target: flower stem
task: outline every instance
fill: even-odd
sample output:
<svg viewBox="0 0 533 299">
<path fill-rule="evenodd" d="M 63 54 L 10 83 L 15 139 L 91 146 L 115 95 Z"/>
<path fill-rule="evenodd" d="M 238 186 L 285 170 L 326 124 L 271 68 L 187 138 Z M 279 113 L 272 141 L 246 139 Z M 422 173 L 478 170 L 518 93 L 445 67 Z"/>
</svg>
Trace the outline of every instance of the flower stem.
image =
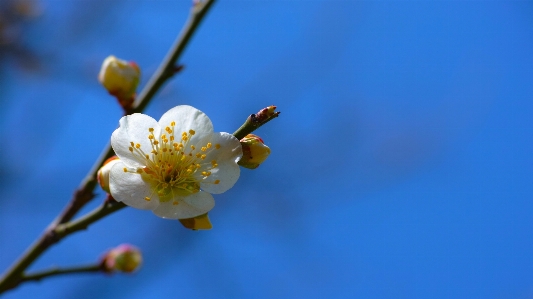
<svg viewBox="0 0 533 299">
<path fill-rule="evenodd" d="M 44 278 L 51 276 L 62 275 L 66 274 L 79 273 L 102 272 L 102 265 L 99 263 L 97 264 L 81 266 L 66 268 L 62 268 L 56 267 L 49 269 L 28 274 L 23 275 L 20 282 L 33 281 L 39 281 Z"/>
<path fill-rule="evenodd" d="M 19 285 L 23 280 L 23 273 L 38 257 L 52 245 L 56 243 L 62 238 L 73 232 L 86 228 L 88 225 L 121 208 L 116 205 L 91 212 L 77 221 L 68 223 L 78 212 L 86 204 L 94 197 L 93 191 L 97 184 L 97 171 L 109 157 L 115 155 L 109 143 L 84 179 L 71 200 L 59 215 L 44 232 L 40 238 L 26 250 L 23 254 L 0 278 L 0 294 Z M 176 64 L 193 34 L 215 0 L 195 1 L 189 17 L 180 34 L 157 70 L 138 96 L 132 109 L 124 112 L 128 114 L 142 112 L 163 84 L 177 72 Z"/>
</svg>

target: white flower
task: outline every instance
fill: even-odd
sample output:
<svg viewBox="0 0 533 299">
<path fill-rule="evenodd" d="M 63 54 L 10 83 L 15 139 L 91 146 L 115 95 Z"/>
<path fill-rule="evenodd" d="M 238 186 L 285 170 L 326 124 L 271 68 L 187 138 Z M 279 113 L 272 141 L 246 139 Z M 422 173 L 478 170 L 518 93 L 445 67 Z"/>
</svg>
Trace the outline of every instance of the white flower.
<svg viewBox="0 0 533 299">
<path fill-rule="evenodd" d="M 210 119 L 202 112 L 190 106 L 177 106 L 166 112 L 158 122 L 149 116 L 142 114 L 135 114 L 123 117 L 120 121 L 120 127 L 111 135 L 111 144 L 116 154 L 121 159 L 112 168 L 110 174 L 110 192 L 115 199 L 135 208 L 151 210 L 157 215 L 164 218 L 179 219 L 191 218 L 206 213 L 214 207 L 214 199 L 210 193 L 217 194 L 225 192 L 233 186 L 239 177 L 240 171 L 237 162 L 243 154 L 240 143 L 233 135 L 223 132 L 215 133 Z"/>
</svg>

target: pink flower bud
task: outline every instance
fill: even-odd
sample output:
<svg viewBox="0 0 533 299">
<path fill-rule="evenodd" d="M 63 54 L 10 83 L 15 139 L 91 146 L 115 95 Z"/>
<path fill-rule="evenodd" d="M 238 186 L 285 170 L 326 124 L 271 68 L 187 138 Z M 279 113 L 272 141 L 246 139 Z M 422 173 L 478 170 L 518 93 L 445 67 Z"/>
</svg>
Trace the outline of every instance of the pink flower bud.
<svg viewBox="0 0 533 299">
<path fill-rule="evenodd" d="M 135 270 L 139 268 L 142 262 L 142 256 L 140 250 L 136 247 L 132 245 L 126 244 L 122 244 L 115 248 L 108 251 L 104 257 L 103 262 L 103 267 L 106 272 L 112 272 L 116 271 L 128 273 L 134 272 Z"/>
</svg>

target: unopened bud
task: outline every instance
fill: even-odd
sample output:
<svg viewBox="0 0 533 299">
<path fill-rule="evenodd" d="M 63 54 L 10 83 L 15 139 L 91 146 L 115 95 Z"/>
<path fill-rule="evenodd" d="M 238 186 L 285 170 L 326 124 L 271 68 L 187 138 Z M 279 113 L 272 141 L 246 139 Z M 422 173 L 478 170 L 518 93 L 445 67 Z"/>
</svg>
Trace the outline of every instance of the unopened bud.
<svg viewBox="0 0 533 299">
<path fill-rule="evenodd" d="M 255 115 L 255 121 L 261 123 L 263 123 L 274 117 L 276 117 L 281 113 L 275 111 L 277 107 L 272 105 L 262 109 L 257 113 Z"/>
<path fill-rule="evenodd" d="M 104 60 L 98 78 L 102 85 L 107 89 L 109 93 L 115 96 L 124 107 L 132 104 L 136 90 L 140 80 L 140 70 L 135 62 L 128 62 L 117 58 L 111 55 Z"/>
<path fill-rule="evenodd" d="M 268 117 L 270 117 L 274 115 L 276 113 L 275 110 L 277 107 L 273 105 L 272 106 L 268 106 L 266 109 L 265 107 L 266 111 L 267 112 L 265 112 Z"/>
<path fill-rule="evenodd" d="M 142 260 L 142 256 L 140 250 L 136 247 L 132 245 L 126 244 L 122 244 L 115 248 L 114 248 L 107 252 L 103 259 L 102 263 L 103 267 L 106 272 L 113 272 L 115 271 L 129 273 L 133 272 L 141 266 Z"/>
<path fill-rule="evenodd" d="M 179 219 L 180 223 L 186 228 L 193 230 L 208 230 L 212 228 L 212 225 L 210 221 L 207 213 L 202 215 L 201 215 L 191 218 L 183 219 Z"/>
<path fill-rule="evenodd" d="M 263 140 L 258 136 L 253 134 L 249 134 L 240 140 L 243 152 L 242 158 L 239 160 L 238 164 L 243 167 L 251 169 L 255 169 L 262 163 L 265 161 L 271 152 L 270 148 L 264 144 Z"/>
<path fill-rule="evenodd" d="M 98 182 L 103 190 L 107 192 L 108 193 L 110 193 L 109 184 L 109 174 L 111 170 L 112 167 L 118 162 L 119 162 L 119 158 L 117 156 L 113 156 L 105 161 L 103 166 L 98 170 L 97 177 Z"/>
</svg>

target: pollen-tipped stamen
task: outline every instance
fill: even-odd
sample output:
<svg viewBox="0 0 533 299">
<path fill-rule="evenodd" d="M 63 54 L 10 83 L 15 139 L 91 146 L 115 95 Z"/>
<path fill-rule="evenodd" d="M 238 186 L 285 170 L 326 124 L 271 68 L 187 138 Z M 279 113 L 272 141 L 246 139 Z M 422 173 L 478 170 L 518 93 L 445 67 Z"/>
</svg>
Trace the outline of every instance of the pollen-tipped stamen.
<svg viewBox="0 0 533 299">
<path fill-rule="evenodd" d="M 168 135 L 162 134 L 157 138 L 154 134 L 154 129 L 150 127 L 148 137 L 152 150 L 150 151 L 151 155 L 144 152 L 139 143 L 130 142 L 129 150 L 135 155 L 141 157 L 141 160 L 145 161 L 145 167 L 136 169 L 135 171 L 126 169 L 124 171 L 143 175 L 152 184 L 154 193 L 146 198 L 151 199 L 154 194 L 157 194 L 161 202 L 167 202 L 176 196 L 186 196 L 200 191 L 200 182 L 218 184 L 221 180 L 206 181 L 212 174 L 212 170 L 218 167 L 217 161 L 204 162 L 212 149 L 221 149 L 220 143 L 214 145 L 210 142 L 202 146 L 190 144 L 192 136 L 197 132 L 191 129 L 187 132 L 182 132 L 180 142 L 173 142 L 175 139 L 175 122 L 173 121 L 164 129 Z M 191 150 L 188 152 L 183 151 L 186 148 Z"/>
</svg>

